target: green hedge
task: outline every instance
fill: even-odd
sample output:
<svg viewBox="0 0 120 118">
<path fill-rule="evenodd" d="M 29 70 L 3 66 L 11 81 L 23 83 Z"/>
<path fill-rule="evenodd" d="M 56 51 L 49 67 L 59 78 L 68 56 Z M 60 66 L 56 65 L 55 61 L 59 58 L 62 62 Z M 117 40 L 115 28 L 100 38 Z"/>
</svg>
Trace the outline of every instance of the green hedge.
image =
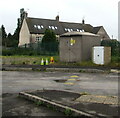
<svg viewBox="0 0 120 118">
<path fill-rule="evenodd" d="M 27 49 L 23 48 L 11 48 L 7 49 L 2 49 L 2 55 L 5 56 L 19 55 L 29 55 L 29 56 L 33 55 L 37 55 L 36 51 L 29 49 L 25 48 Z"/>
<path fill-rule="evenodd" d="M 20 55 L 26 55 L 31 56 L 44 55 L 58 55 L 58 51 L 49 51 L 36 49 L 30 48 L 8 48 L 10 49 L 6 48 L 8 49 L 2 49 L 2 54 L 3 56 L 7 56 Z"/>
<path fill-rule="evenodd" d="M 112 56 L 116 56 L 120 57 L 120 42 L 116 40 L 104 40 L 101 42 L 101 46 L 107 46 L 111 47 L 111 54 Z"/>
</svg>

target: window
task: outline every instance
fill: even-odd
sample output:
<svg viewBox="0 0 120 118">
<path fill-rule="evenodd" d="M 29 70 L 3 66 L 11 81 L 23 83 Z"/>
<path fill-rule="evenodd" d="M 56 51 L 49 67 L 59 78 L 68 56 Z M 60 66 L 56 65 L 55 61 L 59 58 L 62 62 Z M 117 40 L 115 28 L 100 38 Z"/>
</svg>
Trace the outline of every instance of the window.
<svg viewBox="0 0 120 118">
<path fill-rule="evenodd" d="M 72 29 L 71 29 L 67 28 L 69 29 L 65 28 L 64 30 L 70 32 L 74 30 Z"/>
<path fill-rule="evenodd" d="M 37 28 L 36 24 L 35 26 L 34 24 L 34 28 Z"/>
<path fill-rule="evenodd" d="M 59 29 L 56 27 L 55 25 L 55 29 Z"/>
<path fill-rule="evenodd" d="M 76 30 L 79 32 L 79 29 Z"/>
<path fill-rule="evenodd" d="M 43 24 L 42 26 L 41 24 L 41 28 L 44 28 Z"/>
<path fill-rule="evenodd" d="M 53 30 L 55 29 L 54 26 L 51 26 Z"/>
<path fill-rule="evenodd" d="M 67 31 L 67 28 L 65 28 L 65 31 Z"/>
<path fill-rule="evenodd" d="M 40 25 L 36 26 L 39 28 L 37 29 L 41 29 Z"/>
<path fill-rule="evenodd" d="M 68 32 L 71 32 L 70 28 L 69 30 L 68 28 Z"/>
<path fill-rule="evenodd" d="M 36 38 L 36 42 L 41 41 L 42 41 L 42 37 L 41 36 L 37 36 Z"/>
<path fill-rule="evenodd" d="M 57 30 L 59 28 L 56 26 L 49 26 L 49 29 Z"/>
</svg>

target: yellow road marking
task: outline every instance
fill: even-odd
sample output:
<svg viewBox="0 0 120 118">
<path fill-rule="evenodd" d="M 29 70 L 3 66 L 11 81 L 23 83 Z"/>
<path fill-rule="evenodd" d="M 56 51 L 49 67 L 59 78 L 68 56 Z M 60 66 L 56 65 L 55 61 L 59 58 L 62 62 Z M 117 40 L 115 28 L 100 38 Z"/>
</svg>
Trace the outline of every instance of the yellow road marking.
<svg viewBox="0 0 120 118">
<path fill-rule="evenodd" d="M 79 77 L 75 75 L 71 76 L 69 77 Z"/>
<path fill-rule="evenodd" d="M 75 79 L 67 79 L 70 80 L 77 80 Z"/>
<path fill-rule="evenodd" d="M 63 83 L 69 85 L 73 85 L 75 83 Z"/>
</svg>

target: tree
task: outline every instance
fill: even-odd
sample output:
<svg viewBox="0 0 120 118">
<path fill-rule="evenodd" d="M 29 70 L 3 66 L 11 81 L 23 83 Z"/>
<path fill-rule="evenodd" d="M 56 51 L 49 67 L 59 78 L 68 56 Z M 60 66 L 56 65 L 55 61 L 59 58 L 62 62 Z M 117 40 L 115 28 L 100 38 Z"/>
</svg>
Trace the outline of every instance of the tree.
<svg viewBox="0 0 120 118">
<path fill-rule="evenodd" d="M 22 23 L 24 19 L 27 14 L 24 10 L 24 8 L 20 9 L 20 18 L 16 19 L 18 20 L 17 24 L 17 28 L 15 30 L 14 34 L 12 35 L 9 33 L 7 37 L 7 33 L 5 31 L 5 27 L 3 25 L 1 26 L 2 36 L 2 45 L 6 47 L 17 47 L 18 45 L 19 39 L 19 35 L 22 24 Z"/>
<path fill-rule="evenodd" d="M 112 56 L 120 56 L 120 52 L 119 54 L 120 50 L 120 42 L 116 40 L 102 40 L 101 45 L 103 46 L 107 46 L 111 47 L 111 50 Z"/>
<path fill-rule="evenodd" d="M 7 46 L 7 33 L 6 33 L 4 25 L 1 26 L 2 38 L 2 46 Z"/>
<path fill-rule="evenodd" d="M 13 34 L 12 36 L 10 32 L 7 37 L 7 47 L 13 47 L 14 46 L 13 39 Z"/>
<path fill-rule="evenodd" d="M 46 29 L 42 40 L 42 48 L 43 46 L 44 50 L 51 51 L 57 51 L 58 47 L 58 42 L 56 40 L 56 36 L 54 32 L 53 31 L 53 30 Z"/>
<path fill-rule="evenodd" d="M 20 27 L 20 21 L 18 17 L 18 20 L 17 27 L 13 35 L 13 41 L 12 39 L 13 43 L 13 47 L 17 47 L 18 45 L 19 39 Z"/>
<path fill-rule="evenodd" d="M 46 29 L 42 40 L 42 43 L 48 43 L 52 42 L 52 43 L 56 42 L 56 36 L 54 32 L 52 30 Z"/>
</svg>

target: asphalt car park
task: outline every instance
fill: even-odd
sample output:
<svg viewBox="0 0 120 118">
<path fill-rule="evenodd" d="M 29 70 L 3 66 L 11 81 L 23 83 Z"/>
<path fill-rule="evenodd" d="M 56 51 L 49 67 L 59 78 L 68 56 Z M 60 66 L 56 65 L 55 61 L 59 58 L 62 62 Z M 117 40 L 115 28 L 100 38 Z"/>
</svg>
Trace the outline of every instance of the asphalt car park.
<svg viewBox="0 0 120 118">
<path fill-rule="evenodd" d="M 28 71 L 2 71 L 2 103 L 3 109 L 2 113 L 5 115 L 19 115 L 38 116 L 62 116 L 60 115 L 64 116 L 64 114 L 57 112 L 57 113 L 42 107 L 41 109 L 29 102 L 23 100 L 18 97 L 18 93 L 22 91 L 45 90 L 43 89 L 62 90 L 67 90 L 76 92 L 81 93 L 86 93 L 96 95 L 119 96 L 118 95 L 118 79 L 119 75 L 116 73 L 87 73 L 67 72 L 46 72 Z M 9 103 L 9 108 L 8 106 Z M 24 111 L 23 109 L 24 107 Z"/>
</svg>

